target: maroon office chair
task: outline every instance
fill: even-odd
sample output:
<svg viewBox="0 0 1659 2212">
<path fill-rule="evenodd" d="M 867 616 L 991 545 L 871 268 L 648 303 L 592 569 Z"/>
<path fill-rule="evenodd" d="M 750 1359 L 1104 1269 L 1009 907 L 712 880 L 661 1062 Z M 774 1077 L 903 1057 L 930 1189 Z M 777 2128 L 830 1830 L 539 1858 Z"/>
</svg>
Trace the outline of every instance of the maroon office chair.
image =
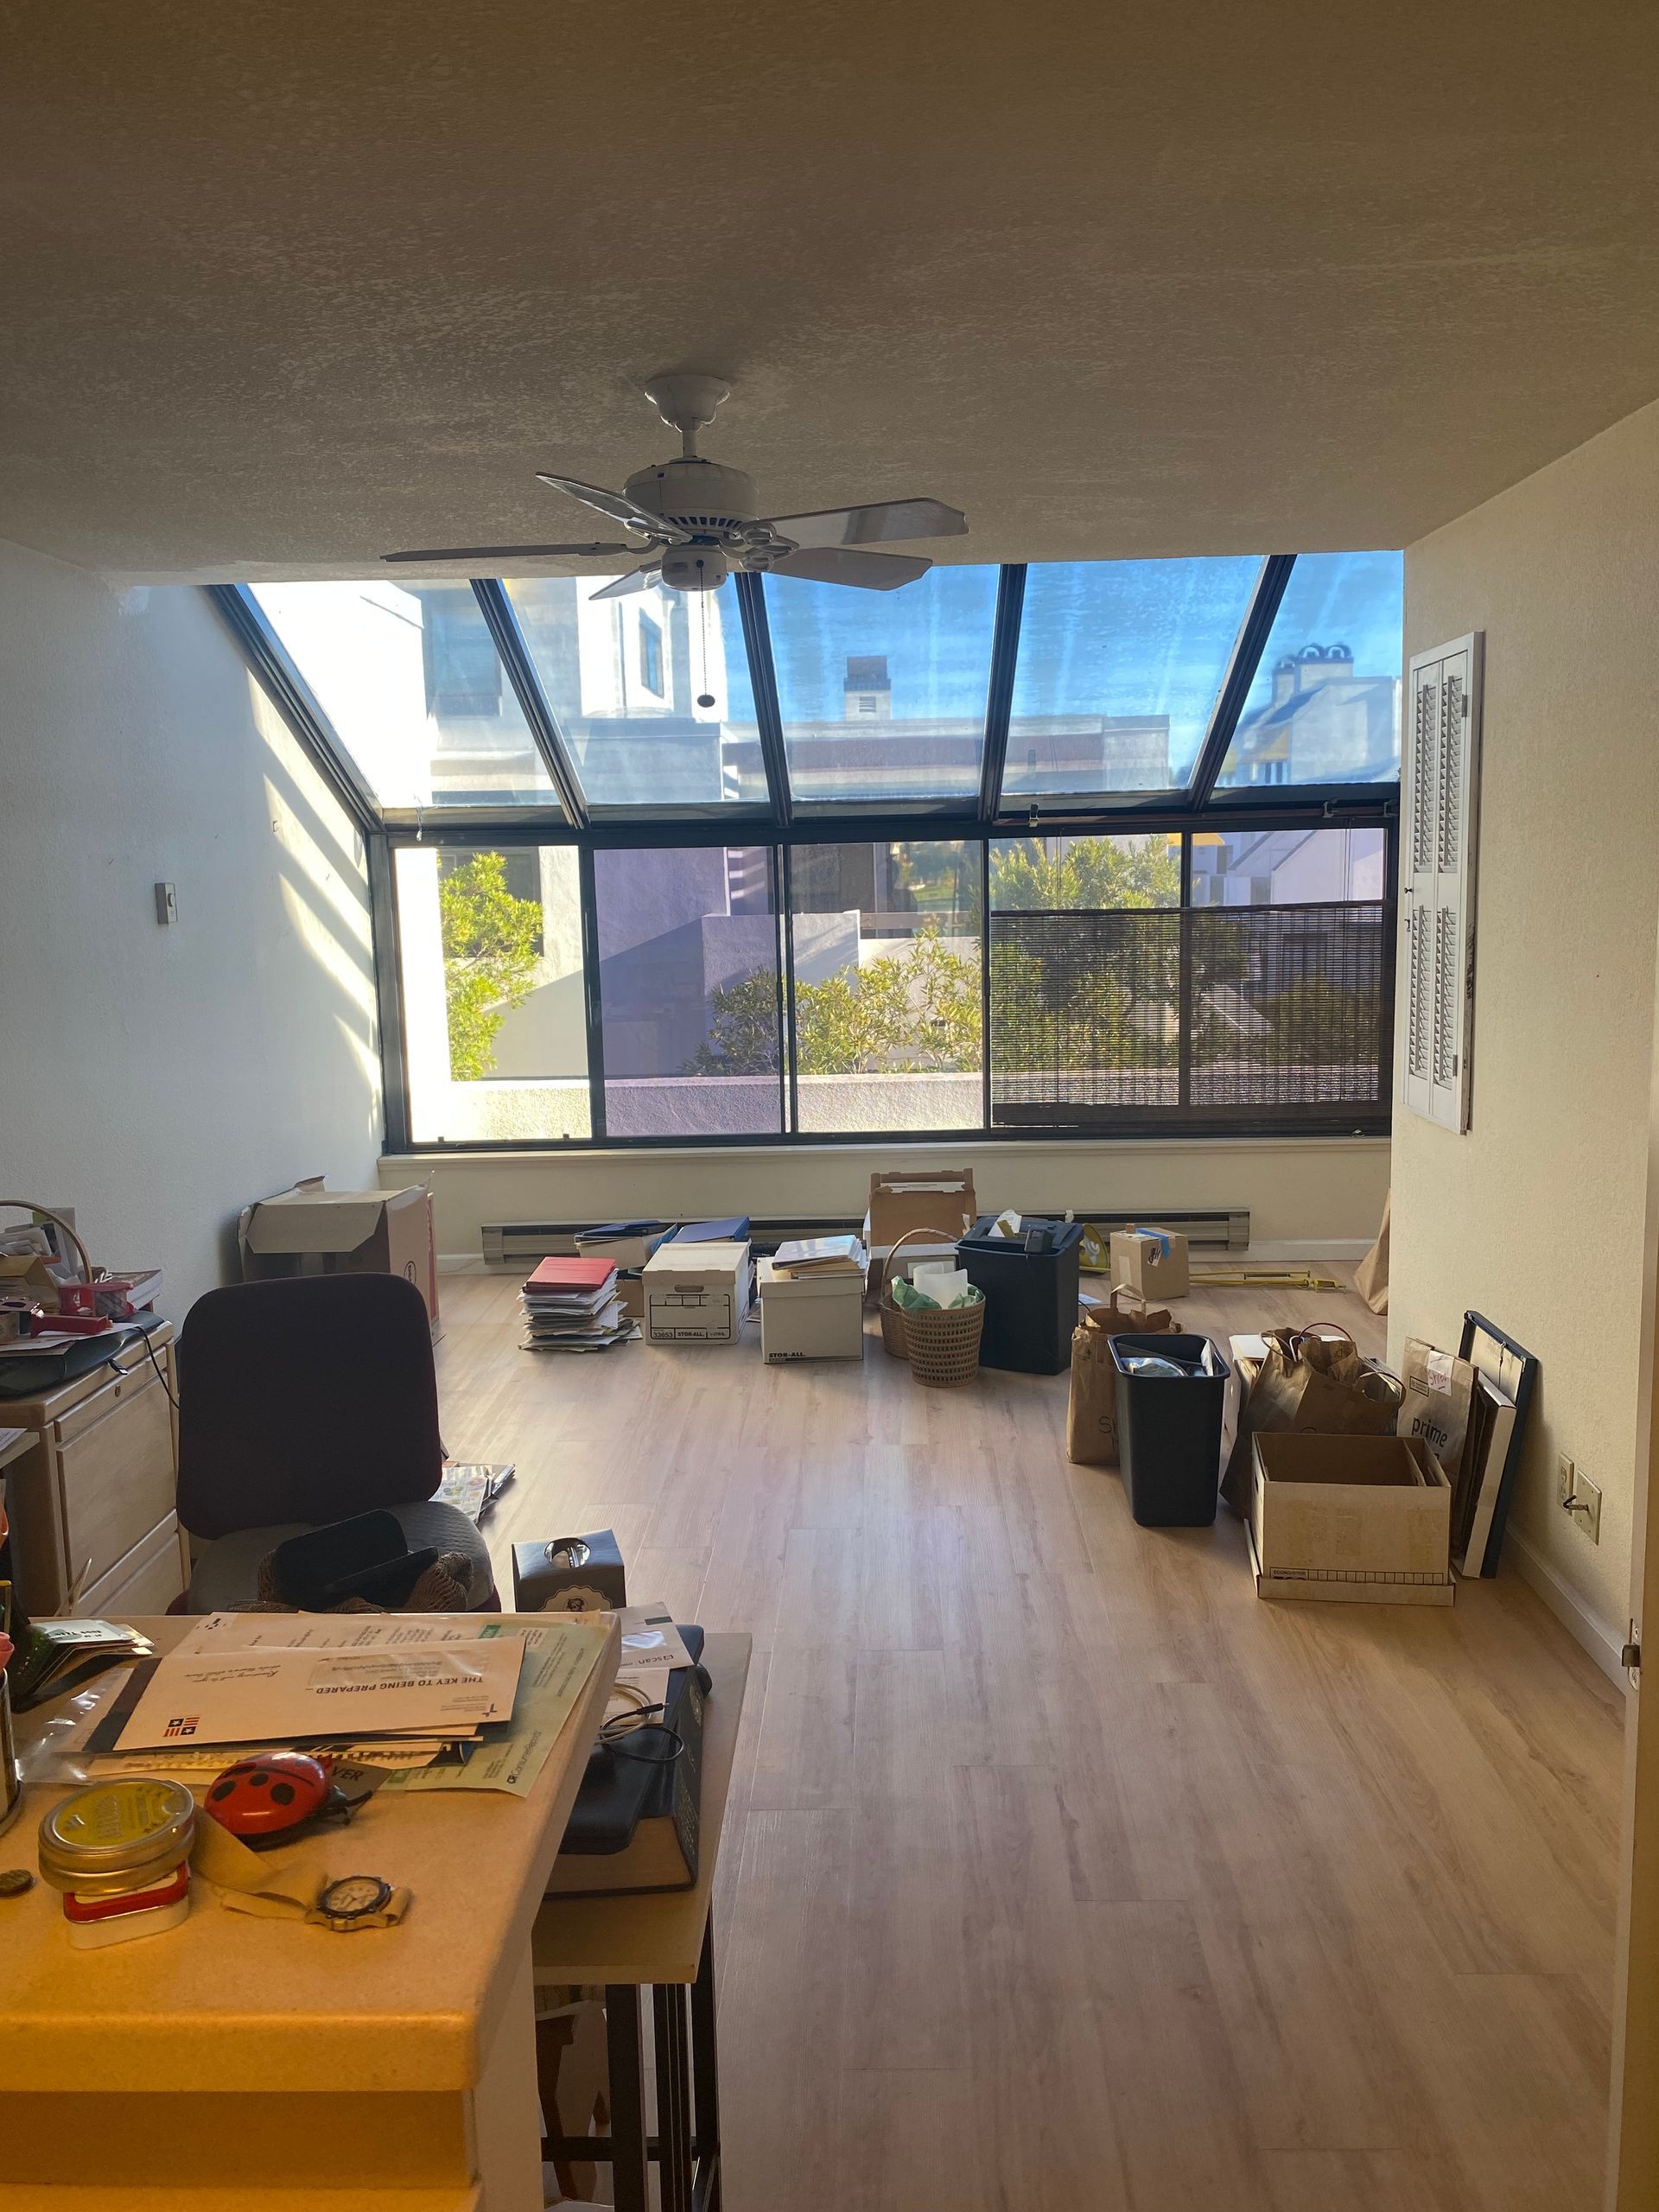
<svg viewBox="0 0 1659 2212">
<path fill-rule="evenodd" d="M 393 1274 L 341 1274 L 242 1284 L 207 1292 L 191 1306 L 179 1338 L 179 1522 L 206 1544 L 196 1558 L 186 1604 L 192 1612 L 245 1605 L 255 1599 L 259 1561 L 286 1537 L 376 1508 L 392 1511 L 413 1550 L 427 1545 L 465 1555 L 471 1569 L 470 1609 L 499 1609 L 487 1550 L 475 1526 L 458 1509 L 434 1501 L 442 1469 L 435 1376 L 426 1308 L 414 1285 Z"/>
</svg>

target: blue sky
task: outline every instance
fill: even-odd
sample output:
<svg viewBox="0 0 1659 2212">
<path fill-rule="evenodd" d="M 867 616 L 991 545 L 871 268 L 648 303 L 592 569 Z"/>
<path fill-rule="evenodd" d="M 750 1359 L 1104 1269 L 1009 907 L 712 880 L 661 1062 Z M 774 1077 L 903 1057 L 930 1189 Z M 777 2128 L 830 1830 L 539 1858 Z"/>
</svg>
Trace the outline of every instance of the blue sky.
<svg viewBox="0 0 1659 2212">
<path fill-rule="evenodd" d="M 1013 715 L 1168 715 L 1177 762 L 1200 738 L 1259 570 L 1258 559 L 1244 557 L 1034 565 L 1029 569 Z M 886 654 L 896 718 L 983 713 L 998 573 L 993 567 L 941 568 L 891 595 L 772 578 L 766 589 L 785 721 L 840 721 L 848 656 Z M 1263 664 L 1307 643 L 1349 642 L 1362 673 L 1399 669 L 1402 556 L 1384 552 L 1304 556 L 1294 571 Z"/>
</svg>

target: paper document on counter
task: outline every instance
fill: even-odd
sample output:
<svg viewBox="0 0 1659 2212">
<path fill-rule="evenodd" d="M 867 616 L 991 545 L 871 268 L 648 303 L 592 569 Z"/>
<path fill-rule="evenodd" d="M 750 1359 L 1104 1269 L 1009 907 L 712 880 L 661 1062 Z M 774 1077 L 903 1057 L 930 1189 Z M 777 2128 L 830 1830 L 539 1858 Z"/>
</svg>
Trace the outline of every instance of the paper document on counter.
<svg viewBox="0 0 1659 2212">
<path fill-rule="evenodd" d="M 199 1776 L 215 1777 L 232 1764 L 268 1754 L 276 1746 L 268 1738 L 260 1742 L 169 1745 L 132 1751 L 94 1753 L 86 1760 L 87 1773 L 98 1777 L 156 1772 L 182 1777 Z M 311 1757 L 335 1760 L 336 1764 L 385 1771 L 431 1764 L 443 1750 L 442 1739 L 432 1738 L 402 1738 L 377 1737 L 362 1739 L 308 1739 L 303 1747 Z"/>
<path fill-rule="evenodd" d="M 489 1727 L 461 1766 L 445 1763 L 389 1776 L 382 1789 L 391 1794 L 438 1790 L 499 1790 L 522 1796 L 529 1793 L 575 1707 L 607 1645 L 611 1617 L 597 1613 L 580 1616 L 501 1616 L 476 1631 L 483 1638 L 507 1630 L 524 1639 L 525 1656 L 511 1723 Z"/>
<path fill-rule="evenodd" d="M 621 1648 L 618 1673 L 623 1676 L 644 1669 L 684 1668 L 695 1664 L 664 1603 L 657 1600 L 645 1604 L 619 1608 L 609 1617 L 616 1619 L 621 1630 Z"/>
<path fill-rule="evenodd" d="M 383 1648 L 273 1645 L 260 1641 L 238 1649 L 224 1642 L 201 1650 L 169 1652 L 159 1661 L 122 1733 L 118 1748 L 126 1750 L 187 1743 L 289 1740 L 372 1732 L 463 1733 L 483 1724 L 511 1718 L 524 1651 L 522 1635 L 458 1642 L 433 1639 Z"/>
</svg>

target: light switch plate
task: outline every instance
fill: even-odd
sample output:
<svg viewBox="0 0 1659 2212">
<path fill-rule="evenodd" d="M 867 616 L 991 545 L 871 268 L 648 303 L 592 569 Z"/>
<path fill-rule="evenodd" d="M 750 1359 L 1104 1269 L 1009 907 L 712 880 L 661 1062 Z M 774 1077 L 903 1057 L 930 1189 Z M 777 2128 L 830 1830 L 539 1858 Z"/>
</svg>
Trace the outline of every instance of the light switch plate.
<svg viewBox="0 0 1659 2212">
<path fill-rule="evenodd" d="M 175 886 L 169 882 L 157 882 L 154 887 L 157 923 L 165 926 L 177 922 L 178 913 Z"/>
<path fill-rule="evenodd" d="M 1599 1543 L 1603 1491 L 1580 1471 L 1575 1471 L 1574 1484 L 1575 1510 L 1573 1517 L 1593 1543 Z"/>
</svg>

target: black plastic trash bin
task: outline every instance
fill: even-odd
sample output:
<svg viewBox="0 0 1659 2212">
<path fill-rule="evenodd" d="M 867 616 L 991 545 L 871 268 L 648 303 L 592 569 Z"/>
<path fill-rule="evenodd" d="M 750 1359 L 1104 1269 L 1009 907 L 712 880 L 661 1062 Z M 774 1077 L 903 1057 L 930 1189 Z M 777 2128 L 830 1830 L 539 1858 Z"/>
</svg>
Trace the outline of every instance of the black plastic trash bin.
<svg viewBox="0 0 1659 2212">
<path fill-rule="evenodd" d="M 957 1246 L 957 1257 L 970 1282 L 982 1292 L 986 1305 L 980 1353 L 981 1366 L 1041 1375 L 1057 1374 L 1070 1365 L 1072 1334 L 1077 1324 L 1080 1252 L 1084 1224 L 1027 1218 L 1021 1232 L 1007 1238 L 989 1234 L 995 1217 L 986 1215 Z"/>
<path fill-rule="evenodd" d="M 1134 1519 L 1141 1525 L 1156 1527 L 1207 1526 L 1217 1516 L 1225 1384 L 1230 1370 L 1213 1343 L 1200 1335 L 1171 1334 L 1123 1334 L 1109 1339 L 1116 1375 L 1120 1459 Z M 1183 1371 L 1173 1375 L 1135 1372 L 1134 1363 L 1148 1357 L 1172 1363 Z"/>
</svg>

